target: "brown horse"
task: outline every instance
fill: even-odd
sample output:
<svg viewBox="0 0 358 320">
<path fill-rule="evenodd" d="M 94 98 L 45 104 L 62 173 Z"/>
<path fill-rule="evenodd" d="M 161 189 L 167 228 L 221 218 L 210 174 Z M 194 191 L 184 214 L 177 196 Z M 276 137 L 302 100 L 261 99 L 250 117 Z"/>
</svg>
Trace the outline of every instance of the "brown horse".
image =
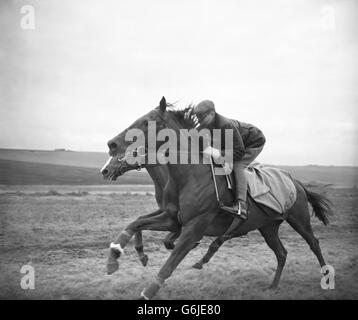
<svg viewBox="0 0 358 320">
<path fill-rule="evenodd" d="M 169 231 L 175 233 L 180 233 L 176 244 L 170 256 L 148 288 L 142 292 L 142 297 L 150 299 L 156 294 L 160 287 L 171 274 L 186 255 L 203 236 L 222 236 L 231 224 L 234 218 L 226 213 L 221 212 L 215 196 L 215 190 L 210 166 L 202 163 L 196 164 L 171 164 L 167 165 L 169 175 L 163 191 L 163 207 L 164 211 L 141 217 L 128 225 L 111 245 L 107 265 L 108 273 L 112 273 L 118 269 L 118 260 L 123 249 L 133 235 L 142 230 Z M 285 262 L 287 253 L 278 236 L 278 229 L 284 219 L 305 239 L 316 256 L 321 266 L 325 265 L 318 241 L 314 236 L 311 228 L 308 201 L 312 206 L 315 214 L 324 224 L 328 223 L 327 215 L 331 212 L 329 200 L 320 195 L 306 190 L 299 181 L 293 180 L 297 190 L 297 200 L 284 216 L 278 214 L 268 209 L 264 209 L 248 197 L 250 214 L 248 220 L 232 232 L 231 237 L 238 237 L 258 228 L 268 245 L 276 254 L 278 265 L 271 287 L 277 288 Z M 139 129 L 143 132 L 146 139 L 143 148 L 147 151 L 148 135 L 148 121 L 156 121 L 156 132 L 164 128 L 170 128 L 180 137 L 180 129 L 189 129 L 195 126 L 191 119 L 185 119 L 185 111 L 174 111 L 167 107 L 167 104 L 163 96 L 159 106 L 140 118 L 121 134 L 109 141 L 108 145 L 112 158 L 102 172 L 105 178 L 114 179 L 119 175 L 118 162 L 125 154 L 130 143 L 125 140 L 125 134 L 130 129 Z M 217 185 L 220 198 L 225 204 L 231 204 L 234 199 L 232 193 L 227 190 L 225 177 L 217 175 Z M 156 151 L 161 147 L 165 141 L 156 141 Z"/>
</svg>

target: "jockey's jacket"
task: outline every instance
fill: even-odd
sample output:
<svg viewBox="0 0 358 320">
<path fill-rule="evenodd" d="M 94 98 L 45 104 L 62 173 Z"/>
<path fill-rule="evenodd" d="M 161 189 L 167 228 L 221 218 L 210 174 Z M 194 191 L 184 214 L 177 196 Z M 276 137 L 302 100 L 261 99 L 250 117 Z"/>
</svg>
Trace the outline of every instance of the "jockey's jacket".
<svg viewBox="0 0 358 320">
<path fill-rule="evenodd" d="M 225 152 L 225 129 L 233 129 L 233 161 L 238 161 L 242 158 L 245 153 L 245 149 L 252 148 L 256 148 L 260 147 L 264 145 L 266 141 L 265 137 L 261 130 L 251 124 L 227 118 L 217 113 L 216 114 L 214 124 L 209 128 L 212 132 L 212 129 L 221 129 L 221 150 Z M 230 152 L 230 150 L 226 150 L 226 152 Z"/>
</svg>

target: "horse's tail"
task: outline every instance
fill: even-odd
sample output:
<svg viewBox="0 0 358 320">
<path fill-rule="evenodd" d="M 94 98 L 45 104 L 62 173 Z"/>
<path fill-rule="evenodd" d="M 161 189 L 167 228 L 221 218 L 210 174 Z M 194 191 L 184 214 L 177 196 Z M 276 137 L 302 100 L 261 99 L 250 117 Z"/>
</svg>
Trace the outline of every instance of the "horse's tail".
<svg viewBox="0 0 358 320">
<path fill-rule="evenodd" d="M 307 196 L 308 202 L 312 205 L 313 211 L 312 215 L 313 213 L 324 225 L 328 225 L 329 223 L 328 215 L 333 215 L 332 207 L 333 205 L 331 201 L 326 197 L 318 193 L 307 190 L 307 189 L 300 181 L 300 184 L 304 190 Z"/>
</svg>

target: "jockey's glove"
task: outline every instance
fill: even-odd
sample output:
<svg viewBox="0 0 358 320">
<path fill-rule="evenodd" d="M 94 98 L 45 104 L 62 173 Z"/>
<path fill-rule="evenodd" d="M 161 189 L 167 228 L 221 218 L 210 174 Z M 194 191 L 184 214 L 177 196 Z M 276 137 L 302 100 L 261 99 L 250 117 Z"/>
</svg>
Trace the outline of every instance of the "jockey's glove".
<svg viewBox="0 0 358 320">
<path fill-rule="evenodd" d="M 222 166 L 226 175 L 232 174 L 231 173 L 233 169 L 233 164 L 228 162 L 224 162 L 224 164 Z"/>
<path fill-rule="evenodd" d="M 210 156 L 214 158 L 214 160 L 216 160 L 220 158 L 221 156 L 221 154 L 219 150 L 214 148 L 210 146 L 209 146 L 207 147 L 206 147 L 204 151 L 203 152 L 203 153 L 205 156 L 210 157 Z"/>
</svg>

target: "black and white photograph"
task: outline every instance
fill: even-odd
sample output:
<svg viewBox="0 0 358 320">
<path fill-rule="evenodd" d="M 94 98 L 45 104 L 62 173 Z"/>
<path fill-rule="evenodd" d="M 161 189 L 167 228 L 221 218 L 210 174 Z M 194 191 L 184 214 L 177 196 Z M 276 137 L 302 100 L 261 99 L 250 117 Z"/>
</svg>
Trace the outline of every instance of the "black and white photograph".
<svg viewBox="0 0 358 320">
<path fill-rule="evenodd" d="M 176 315 L 221 317 L 224 312 L 223 300 L 358 300 L 358 2 L 354 0 L 151 0 L 60 0 L 0 0 L 0 300 L 145 300 L 131 313 L 141 316 L 167 317 Z M 166 300 L 190 301 L 172 308 Z M 157 300 L 155 308 L 146 300 Z"/>
</svg>

